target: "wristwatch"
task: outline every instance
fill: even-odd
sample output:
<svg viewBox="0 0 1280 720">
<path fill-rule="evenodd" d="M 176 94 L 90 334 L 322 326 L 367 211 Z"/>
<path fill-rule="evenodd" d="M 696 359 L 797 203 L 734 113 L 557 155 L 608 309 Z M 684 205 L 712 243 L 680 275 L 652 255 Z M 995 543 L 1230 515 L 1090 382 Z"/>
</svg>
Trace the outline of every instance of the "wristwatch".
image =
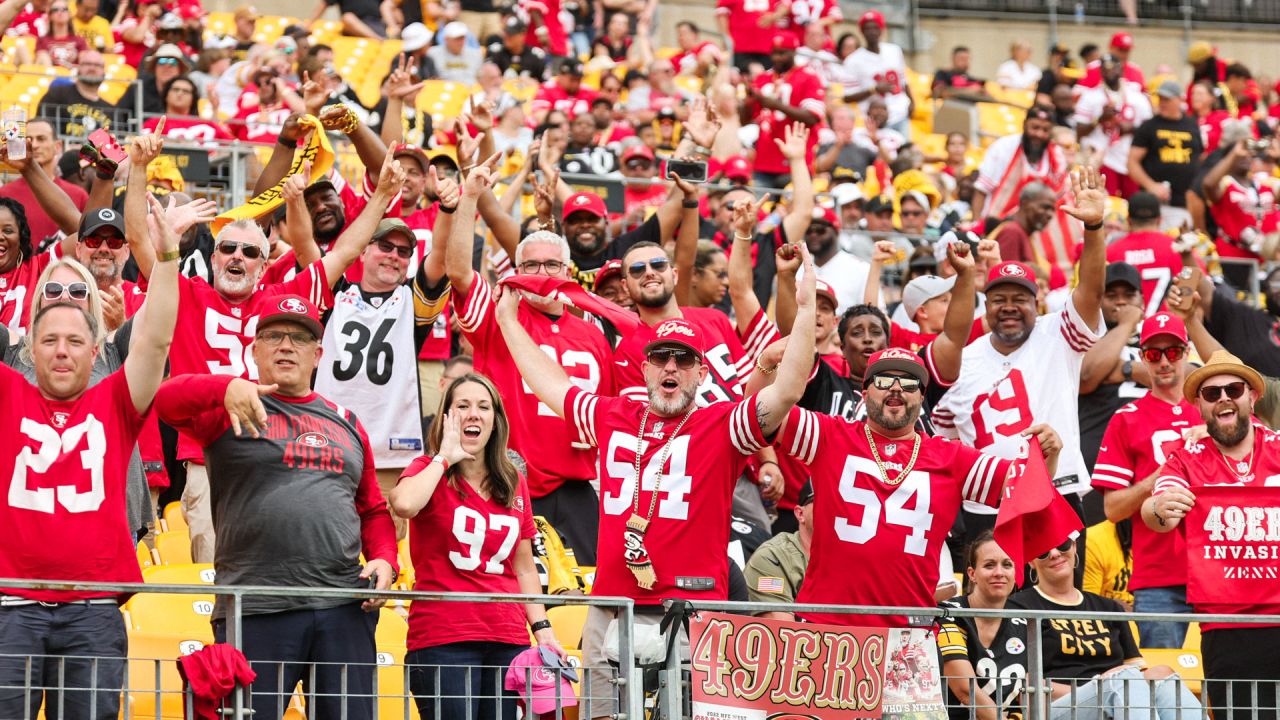
<svg viewBox="0 0 1280 720">
<path fill-rule="evenodd" d="M 1122 374 L 1126 382 L 1127 381 L 1132 381 L 1133 377 L 1132 373 L 1133 369 L 1133 364 L 1131 360 L 1126 360 L 1122 366 Z"/>
<path fill-rule="evenodd" d="M 544 619 L 530 624 L 530 631 L 535 634 L 540 631 L 546 629 L 551 629 L 552 625 L 548 619 Z"/>
</svg>

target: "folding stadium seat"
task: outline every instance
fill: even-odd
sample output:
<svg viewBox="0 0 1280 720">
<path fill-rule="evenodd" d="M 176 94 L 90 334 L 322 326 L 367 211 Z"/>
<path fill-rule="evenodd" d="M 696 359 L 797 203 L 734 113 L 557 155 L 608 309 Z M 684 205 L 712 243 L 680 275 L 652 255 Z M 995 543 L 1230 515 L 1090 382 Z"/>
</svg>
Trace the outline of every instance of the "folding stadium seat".
<svg viewBox="0 0 1280 720">
<path fill-rule="evenodd" d="M 1201 634 L 1200 627 L 1198 622 L 1193 622 L 1189 624 L 1188 631 L 1184 640 L 1183 648 L 1200 652 L 1201 646 Z"/>
<path fill-rule="evenodd" d="M 547 614 L 557 638 L 565 649 L 579 649 L 581 645 L 581 637 L 587 614 L 588 606 L 584 605 L 566 605 L 547 608 Z"/>
<path fill-rule="evenodd" d="M 136 550 L 137 558 L 139 563 L 139 567 L 144 570 L 153 566 L 156 564 L 155 558 L 153 557 L 152 552 L 143 542 L 138 542 Z"/>
<path fill-rule="evenodd" d="M 175 501 L 167 504 L 164 508 L 162 514 L 162 518 L 166 524 L 166 530 L 171 531 L 184 530 L 188 528 L 181 506 L 180 502 Z"/>
<path fill-rule="evenodd" d="M 232 12 L 212 12 L 207 15 L 206 20 L 206 40 L 210 34 L 219 34 L 230 35 L 234 33 L 235 26 Z"/>
<path fill-rule="evenodd" d="M 417 108 L 431 115 L 434 127 L 442 128 L 447 120 L 457 117 L 462 112 L 471 93 L 471 88 L 460 83 L 438 80 L 428 80 L 425 84 L 417 99 Z"/>
<path fill-rule="evenodd" d="M 380 614 L 375 639 L 378 669 L 376 680 L 376 690 L 379 697 L 378 710 L 379 718 L 401 718 L 405 716 L 406 704 L 411 718 L 419 718 L 416 706 L 413 702 L 407 686 L 404 664 L 408 628 L 407 621 L 392 609 L 384 608 Z"/>
<path fill-rule="evenodd" d="M 1183 678 L 1189 690 L 1198 696 L 1201 694 L 1201 688 L 1204 677 L 1204 669 L 1201 655 L 1198 650 L 1178 649 L 1141 649 L 1142 656 L 1150 666 L 1165 665 L 1173 669 Z"/>
<path fill-rule="evenodd" d="M 173 585 L 214 585 L 215 572 L 212 564 L 196 564 L 179 564 L 157 565 L 143 571 L 144 582 L 150 584 Z"/>
<path fill-rule="evenodd" d="M 187 638 L 207 643 L 212 642 L 213 636 L 210 623 L 215 596 L 200 594 L 165 595 L 155 593 L 140 593 L 133 596 L 121 609 L 127 614 L 128 627 L 134 631 L 183 635 Z"/>
<path fill-rule="evenodd" d="M 130 653 L 127 670 L 129 716 L 137 718 L 161 718 L 165 720 L 182 720 L 184 716 L 183 684 L 177 669 L 176 658 L 198 651 L 203 648 L 207 640 L 179 633 L 168 633 L 129 631 L 128 639 Z"/>
<path fill-rule="evenodd" d="M 158 533 L 155 537 L 155 549 L 159 553 L 161 564 L 190 564 L 192 561 L 189 532 L 185 529 Z"/>
</svg>

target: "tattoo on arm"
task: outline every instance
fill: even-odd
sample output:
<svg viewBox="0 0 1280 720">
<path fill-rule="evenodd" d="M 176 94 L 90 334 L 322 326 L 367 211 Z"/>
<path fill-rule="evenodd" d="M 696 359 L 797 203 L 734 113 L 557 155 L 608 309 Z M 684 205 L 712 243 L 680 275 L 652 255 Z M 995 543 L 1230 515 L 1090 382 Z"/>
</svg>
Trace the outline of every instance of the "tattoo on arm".
<svg viewBox="0 0 1280 720">
<path fill-rule="evenodd" d="M 761 400 L 757 399 L 756 406 L 758 425 L 763 432 L 768 425 L 768 420 L 770 415 L 770 411 L 767 407 Z"/>
</svg>

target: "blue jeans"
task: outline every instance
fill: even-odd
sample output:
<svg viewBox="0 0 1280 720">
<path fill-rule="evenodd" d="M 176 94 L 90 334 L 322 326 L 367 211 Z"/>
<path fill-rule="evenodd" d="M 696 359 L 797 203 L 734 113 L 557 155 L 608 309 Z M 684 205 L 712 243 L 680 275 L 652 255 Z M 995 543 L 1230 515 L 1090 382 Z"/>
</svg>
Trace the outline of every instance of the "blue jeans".
<svg viewBox="0 0 1280 720">
<path fill-rule="evenodd" d="M 1157 681 L 1147 681 L 1136 667 L 1129 666 L 1104 678 L 1098 677 L 1078 686 L 1075 691 L 1053 702 L 1050 714 L 1051 720 L 1152 720 L 1151 707 L 1155 707 L 1154 717 L 1160 720 L 1200 720 L 1202 715 L 1201 705 L 1177 675 Z"/>
<path fill-rule="evenodd" d="M 1134 590 L 1134 611 L 1141 613 L 1171 613 L 1182 614 L 1191 613 L 1192 609 L 1186 602 L 1186 586 L 1171 586 L 1167 587 L 1147 588 Z M 1188 628 L 1187 622 L 1146 622 L 1137 622 L 1140 646 L 1144 648 L 1182 648 Z"/>
<path fill-rule="evenodd" d="M 414 650 L 406 654 L 405 662 L 409 667 L 410 689 L 415 699 L 422 720 L 516 720 L 516 695 L 503 691 L 503 681 L 510 662 L 529 646 L 494 642 L 474 641 L 453 643 Z"/>
<path fill-rule="evenodd" d="M 45 717 L 72 720 L 103 720 L 117 717 L 124 677 L 127 637 L 123 619 L 116 604 L 67 604 L 50 607 L 38 604 L 0 608 L 0 718 L 37 717 L 43 699 L 45 703 Z M 31 693 L 24 691 L 28 658 L 30 662 Z"/>
</svg>

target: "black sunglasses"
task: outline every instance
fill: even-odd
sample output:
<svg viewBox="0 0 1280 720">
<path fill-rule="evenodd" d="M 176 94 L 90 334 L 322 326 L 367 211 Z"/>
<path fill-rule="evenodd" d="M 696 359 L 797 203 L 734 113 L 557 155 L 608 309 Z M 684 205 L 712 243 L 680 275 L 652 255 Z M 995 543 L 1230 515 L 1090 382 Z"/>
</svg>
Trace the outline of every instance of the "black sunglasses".
<svg viewBox="0 0 1280 720">
<path fill-rule="evenodd" d="M 628 267 L 628 274 L 633 278 L 638 278 L 643 277 L 647 268 L 651 268 L 656 272 L 661 273 L 668 269 L 670 265 L 669 259 L 662 257 L 656 257 L 646 261 L 638 261 L 631 263 Z"/>
<path fill-rule="evenodd" d="M 389 254 L 393 252 L 400 258 L 407 259 L 412 256 L 414 248 L 407 246 L 398 245 L 386 240 L 379 240 L 374 243 L 378 249 L 385 254 Z"/>
<path fill-rule="evenodd" d="M 87 298 L 89 294 L 89 288 L 87 284 L 83 282 L 74 282 L 66 284 L 55 281 L 49 281 L 44 284 L 42 291 L 45 300 L 57 300 L 66 295 L 75 300 L 83 300 Z"/>
<path fill-rule="evenodd" d="M 245 258 L 252 260 L 261 258 L 263 254 L 261 247 L 254 244 L 242 243 L 238 243 L 230 241 L 224 241 L 218 244 L 217 248 L 220 253 L 227 256 L 233 256 L 239 249 Z"/>
<path fill-rule="evenodd" d="M 1146 348 L 1142 349 L 1142 356 L 1148 363 L 1155 364 L 1163 357 L 1172 363 L 1178 361 L 1187 354 L 1187 346 L 1177 345 L 1163 348 Z"/>
<path fill-rule="evenodd" d="M 1066 553 L 1074 544 L 1074 540 L 1069 538 L 1059 545 L 1040 555 L 1037 559 L 1042 560 L 1046 560 L 1055 549 L 1060 553 Z"/>
<path fill-rule="evenodd" d="M 1234 400 L 1238 399 L 1244 394 L 1246 383 L 1243 381 L 1238 381 L 1219 386 L 1206 386 L 1202 385 L 1199 389 L 1198 393 L 1201 398 L 1207 402 L 1213 403 L 1218 401 L 1225 392 L 1228 399 Z"/>
<path fill-rule="evenodd" d="M 109 249 L 114 250 L 121 249 L 125 244 L 125 238 L 117 236 L 106 238 L 98 236 L 91 236 L 83 238 L 79 241 L 89 249 L 98 249 L 105 243 Z"/>
<path fill-rule="evenodd" d="M 679 369 L 689 369 L 698 364 L 699 356 L 690 350 L 675 348 L 657 348 L 652 350 L 647 354 L 646 358 L 649 363 L 659 367 L 665 367 L 669 360 L 674 358 Z"/>
<path fill-rule="evenodd" d="M 909 394 L 919 392 L 922 384 L 919 379 L 899 376 L 883 375 L 877 375 L 872 378 L 872 385 L 877 389 L 883 391 L 891 390 L 896 383 L 899 386 L 902 392 Z"/>
</svg>

